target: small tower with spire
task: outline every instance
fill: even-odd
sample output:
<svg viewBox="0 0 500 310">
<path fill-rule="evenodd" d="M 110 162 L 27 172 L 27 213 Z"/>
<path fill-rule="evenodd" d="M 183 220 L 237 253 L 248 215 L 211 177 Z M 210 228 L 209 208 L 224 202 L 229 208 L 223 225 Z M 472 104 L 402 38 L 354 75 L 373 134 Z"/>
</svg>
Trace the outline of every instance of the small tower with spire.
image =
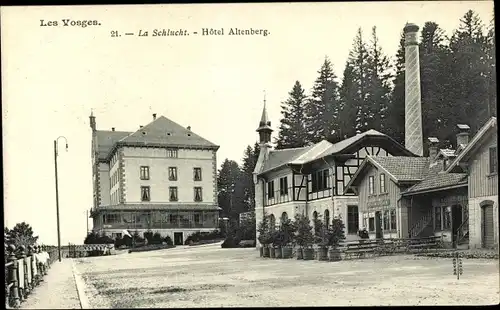
<svg viewBox="0 0 500 310">
<path fill-rule="evenodd" d="M 97 131 L 96 130 L 96 119 L 94 115 L 93 114 L 93 110 L 91 110 L 91 115 L 89 116 L 90 122 L 90 127 L 91 127 L 93 132 Z"/>
<path fill-rule="evenodd" d="M 261 118 L 258 129 L 256 130 L 259 134 L 259 142 L 262 146 L 262 144 L 267 144 L 271 142 L 271 135 L 273 131 L 271 127 L 271 123 L 268 116 L 266 106 L 266 101 L 265 92 L 264 95 L 264 104 Z"/>
</svg>

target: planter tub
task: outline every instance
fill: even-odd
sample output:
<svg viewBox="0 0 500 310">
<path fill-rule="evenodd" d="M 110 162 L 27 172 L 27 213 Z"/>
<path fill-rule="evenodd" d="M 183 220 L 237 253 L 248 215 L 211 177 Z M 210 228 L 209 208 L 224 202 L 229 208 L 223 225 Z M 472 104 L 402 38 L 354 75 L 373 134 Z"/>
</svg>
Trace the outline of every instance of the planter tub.
<svg viewBox="0 0 500 310">
<path fill-rule="evenodd" d="M 275 249 L 274 247 L 270 247 L 269 250 L 270 254 L 270 258 L 275 258 Z"/>
<path fill-rule="evenodd" d="M 341 253 L 339 249 L 331 248 L 328 251 L 329 260 L 332 261 L 340 261 L 341 259 Z"/>
<path fill-rule="evenodd" d="M 282 247 L 282 258 L 287 259 L 292 258 L 292 253 L 293 255 L 292 248 L 290 247 Z"/>
<path fill-rule="evenodd" d="M 270 251 L 269 247 L 265 246 L 261 249 L 263 249 L 263 257 L 270 257 Z"/>
<path fill-rule="evenodd" d="M 260 257 L 263 257 L 263 248 L 261 245 L 259 248 L 259 253 Z"/>
<path fill-rule="evenodd" d="M 303 258 L 303 249 L 299 247 L 296 249 L 297 259 L 298 260 L 302 260 Z"/>
<path fill-rule="evenodd" d="M 279 259 L 282 258 L 282 248 L 280 247 L 275 247 L 275 258 Z"/>
<path fill-rule="evenodd" d="M 306 260 L 314 260 L 314 256 L 315 252 L 313 248 L 307 248 L 303 249 L 303 259 Z"/>
<path fill-rule="evenodd" d="M 317 250 L 317 259 L 320 261 L 324 261 L 328 260 L 328 248 L 324 247 L 319 247 Z"/>
</svg>

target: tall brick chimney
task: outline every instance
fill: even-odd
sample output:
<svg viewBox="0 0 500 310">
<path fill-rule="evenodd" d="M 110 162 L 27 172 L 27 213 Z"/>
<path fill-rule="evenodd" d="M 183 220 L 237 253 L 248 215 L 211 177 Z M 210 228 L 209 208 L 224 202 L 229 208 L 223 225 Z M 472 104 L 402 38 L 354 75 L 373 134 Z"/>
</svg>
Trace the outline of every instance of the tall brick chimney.
<svg viewBox="0 0 500 310">
<path fill-rule="evenodd" d="M 404 28 L 405 40 L 405 148 L 417 155 L 423 156 L 423 141 L 422 124 L 421 101 L 420 65 L 419 62 L 419 49 L 417 36 L 418 34 L 419 28 L 416 24 L 407 23 Z"/>
</svg>

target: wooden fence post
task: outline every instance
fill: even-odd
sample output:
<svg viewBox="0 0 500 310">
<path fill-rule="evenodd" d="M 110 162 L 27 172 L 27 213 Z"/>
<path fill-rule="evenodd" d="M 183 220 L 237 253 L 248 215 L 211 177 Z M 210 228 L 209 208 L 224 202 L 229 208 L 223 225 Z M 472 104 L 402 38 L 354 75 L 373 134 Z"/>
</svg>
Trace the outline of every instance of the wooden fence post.
<svg viewBox="0 0 500 310">
<path fill-rule="evenodd" d="M 13 263 L 12 264 L 9 269 L 9 276 L 10 282 L 14 283 L 13 284 L 11 288 L 11 294 L 10 294 L 12 302 L 12 306 L 17 308 L 20 304 L 19 290 L 18 273 L 18 261 L 15 253 L 16 249 L 16 248 L 12 243 L 9 247 L 10 251 L 10 254 L 8 260 Z"/>
</svg>

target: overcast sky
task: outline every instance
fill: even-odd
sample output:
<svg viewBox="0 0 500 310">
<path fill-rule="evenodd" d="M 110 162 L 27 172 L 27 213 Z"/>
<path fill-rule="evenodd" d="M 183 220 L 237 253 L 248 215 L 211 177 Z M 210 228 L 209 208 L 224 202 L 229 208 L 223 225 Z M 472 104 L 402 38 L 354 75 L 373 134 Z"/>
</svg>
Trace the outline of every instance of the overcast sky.
<svg viewBox="0 0 500 310">
<path fill-rule="evenodd" d="M 309 91 L 325 56 L 331 59 L 336 73 L 340 78 L 357 29 L 361 27 L 365 35 L 369 36 L 372 26 L 377 26 L 381 47 L 392 57 L 397 51 L 401 31 L 407 21 L 422 26 L 427 21 L 435 21 L 449 34 L 458 26 L 460 17 L 469 9 L 475 10 L 486 23 L 492 18 L 493 1 L 447 2 L 390 2 L 279 4 L 243 4 L 65 7 L 1 7 L 2 94 L 4 145 L 4 216 L 8 228 L 23 220 L 31 224 L 43 243 L 57 244 L 53 140 L 62 135 L 68 138 L 69 151 L 64 153 L 64 141 L 60 141 L 59 185 L 62 243 L 82 243 L 86 230 L 86 212 L 92 205 L 91 154 L 91 133 L 88 117 L 93 108 L 98 129 L 133 131 L 152 121 L 152 113 L 161 114 L 184 126 L 191 126 L 194 132 L 219 145 L 218 166 L 226 157 L 241 162 L 245 147 L 257 140 L 256 130 L 262 109 L 263 93 L 266 89 L 269 116 L 276 130 L 280 117 L 280 102 L 284 102 L 296 79 Z M 189 32 L 201 32 L 202 27 L 211 28 L 243 28 L 268 29 L 269 36 L 217 36 L 151 37 L 152 29 L 185 29 Z M 40 20 L 61 22 L 65 18 L 98 20 L 102 25 L 90 27 L 40 27 Z M 149 31 L 149 37 L 136 37 L 140 29 Z M 111 31 L 118 31 L 122 37 L 110 38 Z M 124 36 L 125 32 L 133 32 L 136 36 Z"/>
</svg>

